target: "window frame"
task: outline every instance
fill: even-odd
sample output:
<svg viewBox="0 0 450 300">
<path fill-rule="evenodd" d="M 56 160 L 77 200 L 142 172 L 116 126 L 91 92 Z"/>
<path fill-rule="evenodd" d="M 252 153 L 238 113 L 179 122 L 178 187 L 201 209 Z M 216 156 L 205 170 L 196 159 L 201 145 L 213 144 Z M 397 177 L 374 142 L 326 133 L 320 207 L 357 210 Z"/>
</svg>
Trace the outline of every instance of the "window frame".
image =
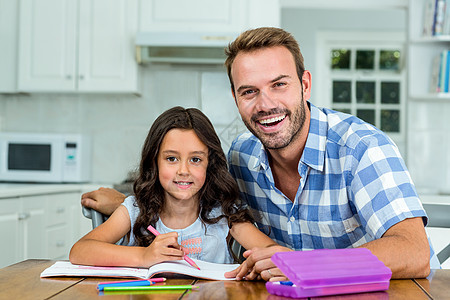
<svg viewBox="0 0 450 300">
<path fill-rule="evenodd" d="M 375 110 L 375 122 L 377 127 L 380 128 L 381 122 L 381 110 L 390 108 L 398 110 L 400 115 L 399 132 L 385 132 L 398 146 L 403 156 L 406 156 L 406 117 L 407 81 L 406 58 L 407 54 L 406 33 L 402 32 L 387 32 L 347 31 L 320 31 L 317 36 L 316 76 L 316 82 L 320 82 L 320 87 L 315 90 L 317 96 L 320 103 L 314 101 L 317 105 L 330 108 L 347 108 L 349 103 L 341 104 L 333 104 L 332 99 L 332 87 L 333 79 L 337 80 L 341 79 L 351 81 L 352 87 L 351 91 L 352 93 L 351 98 L 356 100 L 356 81 L 371 81 L 375 82 L 375 104 L 364 104 L 351 101 L 351 110 L 353 115 L 357 108 L 362 109 L 367 108 Z M 330 54 L 333 49 L 342 49 L 361 50 L 375 50 L 375 63 L 374 70 L 360 70 L 352 72 L 345 70 L 331 70 L 331 56 Z M 400 50 L 401 54 L 399 64 L 399 71 L 379 70 L 379 56 L 381 50 Z M 381 82 L 391 82 L 395 81 L 400 83 L 399 96 L 399 103 L 395 104 L 381 103 Z M 351 70 L 355 70 L 356 58 L 356 53 L 350 57 Z"/>
</svg>

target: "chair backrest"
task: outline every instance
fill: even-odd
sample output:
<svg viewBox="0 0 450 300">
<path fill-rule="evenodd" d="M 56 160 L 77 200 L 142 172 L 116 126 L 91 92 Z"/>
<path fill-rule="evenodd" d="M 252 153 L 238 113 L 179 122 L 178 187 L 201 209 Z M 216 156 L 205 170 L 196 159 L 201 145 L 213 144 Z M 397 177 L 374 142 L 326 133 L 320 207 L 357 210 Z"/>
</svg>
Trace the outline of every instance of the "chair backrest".
<svg viewBox="0 0 450 300">
<path fill-rule="evenodd" d="M 450 228 L 450 204 L 430 203 L 423 203 L 423 206 L 428 215 L 429 221 L 427 226 L 429 227 Z M 442 249 L 437 255 L 438 259 L 441 264 L 445 261 L 450 257 L 450 243 Z"/>
<path fill-rule="evenodd" d="M 93 209 L 82 206 L 82 212 L 85 217 L 91 219 L 92 221 L 92 227 L 93 229 L 97 227 L 107 220 L 109 216 L 106 216 L 99 212 Z M 115 244 L 121 245 L 126 241 L 125 237 L 123 237 Z"/>
<path fill-rule="evenodd" d="M 89 208 L 82 206 L 82 212 L 85 217 L 91 219 L 92 221 L 92 228 L 96 228 L 97 227 L 105 221 L 106 221 L 107 217 L 102 214 L 101 213 L 90 208 Z"/>
</svg>

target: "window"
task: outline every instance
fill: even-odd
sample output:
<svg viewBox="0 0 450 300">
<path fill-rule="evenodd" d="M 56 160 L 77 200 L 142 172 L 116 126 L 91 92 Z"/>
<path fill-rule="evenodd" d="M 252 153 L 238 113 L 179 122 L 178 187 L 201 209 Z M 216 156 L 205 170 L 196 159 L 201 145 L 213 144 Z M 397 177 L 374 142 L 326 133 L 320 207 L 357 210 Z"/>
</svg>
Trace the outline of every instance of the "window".
<svg viewBox="0 0 450 300">
<path fill-rule="evenodd" d="M 323 74 L 318 80 L 328 83 L 329 88 L 321 94 L 328 106 L 335 110 L 354 115 L 375 126 L 389 135 L 403 151 L 405 143 L 405 108 L 406 78 L 402 62 L 405 58 L 403 38 L 390 40 L 388 35 L 385 39 L 383 35 L 361 34 L 350 34 L 341 39 L 337 38 L 335 33 L 330 35 L 322 35 L 322 48 L 320 56 L 323 62 L 318 64 L 321 69 L 319 74 Z"/>
</svg>

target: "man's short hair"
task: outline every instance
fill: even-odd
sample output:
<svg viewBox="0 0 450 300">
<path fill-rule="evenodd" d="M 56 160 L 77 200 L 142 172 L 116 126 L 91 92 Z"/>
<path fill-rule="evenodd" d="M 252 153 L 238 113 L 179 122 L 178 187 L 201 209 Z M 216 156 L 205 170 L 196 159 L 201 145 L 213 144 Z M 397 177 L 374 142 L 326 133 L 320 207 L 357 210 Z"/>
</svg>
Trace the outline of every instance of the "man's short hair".
<svg viewBox="0 0 450 300">
<path fill-rule="evenodd" d="M 298 44 L 294 37 L 289 33 L 282 29 L 273 27 L 262 27 L 259 28 L 248 30 L 242 33 L 232 42 L 228 46 L 225 50 L 225 53 L 227 57 L 225 64 L 233 92 L 234 90 L 234 86 L 231 74 L 231 67 L 237 55 L 241 52 L 249 52 L 269 47 L 282 46 L 286 47 L 291 53 L 294 59 L 296 66 L 297 74 L 301 82 L 305 68 L 304 67 L 304 60 Z"/>
</svg>

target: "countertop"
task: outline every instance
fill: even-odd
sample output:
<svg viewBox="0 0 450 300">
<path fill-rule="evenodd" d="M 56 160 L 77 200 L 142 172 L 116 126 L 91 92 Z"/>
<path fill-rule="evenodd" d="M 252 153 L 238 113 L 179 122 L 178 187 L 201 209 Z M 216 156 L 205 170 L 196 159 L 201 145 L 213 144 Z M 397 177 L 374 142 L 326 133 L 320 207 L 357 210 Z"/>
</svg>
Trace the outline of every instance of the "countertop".
<svg viewBox="0 0 450 300">
<path fill-rule="evenodd" d="M 8 198 L 24 196 L 37 195 L 58 193 L 65 192 L 83 192 L 97 189 L 100 187 L 112 187 L 112 184 L 97 183 L 84 183 L 78 184 L 74 183 L 68 184 L 55 184 L 33 183 L 0 183 L 0 198 Z"/>
<path fill-rule="evenodd" d="M 423 194 L 419 196 L 422 202 L 422 203 L 427 204 L 448 205 L 450 205 L 450 195 L 446 195 L 436 194 L 437 195 L 431 194 Z"/>
</svg>

